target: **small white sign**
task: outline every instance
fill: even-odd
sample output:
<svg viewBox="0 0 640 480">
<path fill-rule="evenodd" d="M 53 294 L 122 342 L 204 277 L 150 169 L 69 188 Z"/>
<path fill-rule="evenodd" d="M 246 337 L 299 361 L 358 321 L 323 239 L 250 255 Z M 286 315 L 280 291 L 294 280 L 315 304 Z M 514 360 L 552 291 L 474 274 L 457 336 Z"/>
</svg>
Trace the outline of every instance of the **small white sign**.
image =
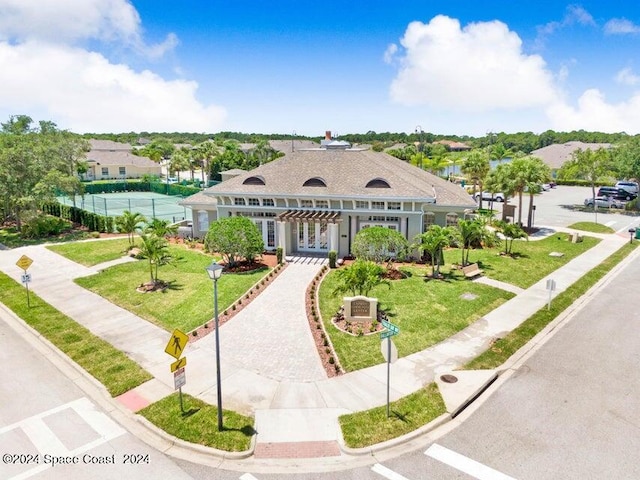
<svg viewBox="0 0 640 480">
<path fill-rule="evenodd" d="M 184 367 L 179 369 L 174 372 L 174 387 L 176 390 L 180 388 L 186 384 L 186 378 L 185 369 Z"/>
<path fill-rule="evenodd" d="M 546 282 L 546 289 L 551 291 L 555 291 L 556 287 L 556 283 L 555 280 L 551 279 L 548 279 Z"/>
<path fill-rule="evenodd" d="M 31 274 L 27 273 L 23 274 L 22 273 L 21 280 L 24 285 L 25 284 L 30 283 L 32 278 L 31 279 Z"/>
<path fill-rule="evenodd" d="M 390 363 L 394 363 L 398 358 L 398 352 L 396 346 L 389 336 L 381 342 L 381 352 L 385 360 Z M 389 346 L 386 342 L 390 342 L 390 354 L 391 360 L 389 360 Z"/>
</svg>

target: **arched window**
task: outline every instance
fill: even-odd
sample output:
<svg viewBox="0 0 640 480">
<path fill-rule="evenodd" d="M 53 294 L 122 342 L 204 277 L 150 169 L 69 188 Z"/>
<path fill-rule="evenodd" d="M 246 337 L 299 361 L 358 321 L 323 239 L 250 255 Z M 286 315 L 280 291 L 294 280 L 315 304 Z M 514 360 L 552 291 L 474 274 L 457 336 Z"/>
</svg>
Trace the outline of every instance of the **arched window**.
<svg viewBox="0 0 640 480">
<path fill-rule="evenodd" d="M 389 183 L 385 180 L 381 178 L 377 178 L 370 181 L 366 184 L 366 188 L 390 188 L 390 187 Z"/>
<path fill-rule="evenodd" d="M 245 179 L 243 182 L 244 185 L 260 185 L 264 186 L 265 184 L 264 178 L 260 176 L 253 176 Z"/>
<path fill-rule="evenodd" d="M 303 186 L 306 187 L 327 187 L 326 183 L 322 178 L 318 177 L 314 177 L 309 179 L 304 182 Z"/>
<path fill-rule="evenodd" d="M 446 214 L 446 225 L 447 227 L 452 226 L 457 226 L 458 224 L 458 214 L 456 213 L 451 212 Z"/>
</svg>

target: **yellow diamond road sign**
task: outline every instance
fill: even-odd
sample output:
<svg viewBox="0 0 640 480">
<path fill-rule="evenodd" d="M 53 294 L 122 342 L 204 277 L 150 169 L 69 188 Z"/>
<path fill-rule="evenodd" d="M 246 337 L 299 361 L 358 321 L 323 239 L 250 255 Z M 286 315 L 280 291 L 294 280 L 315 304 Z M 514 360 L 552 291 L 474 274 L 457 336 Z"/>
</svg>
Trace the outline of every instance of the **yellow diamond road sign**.
<svg viewBox="0 0 640 480">
<path fill-rule="evenodd" d="M 33 262 L 33 260 L 25 255 L 22 255 L 16 263 L 17 266 L 22 269 L 26 271 L 31 265 Z"/>
<path fill-rule="evenodd" d="M 171 372 L 175 372 L 180 369 L 186 366 L 187 362 L 187 358 L 183 357 L 172 363 L 170 367 L 171 371 Z"/>
<path fill-rule="evenodd" d="M 165 349 L 165 352 L 177 359 L 179 359 L 188 341 L 188 336 L 180 330 L 176 329 L 172 334 L 171 338 L 168 343 Z"/>
</svg>

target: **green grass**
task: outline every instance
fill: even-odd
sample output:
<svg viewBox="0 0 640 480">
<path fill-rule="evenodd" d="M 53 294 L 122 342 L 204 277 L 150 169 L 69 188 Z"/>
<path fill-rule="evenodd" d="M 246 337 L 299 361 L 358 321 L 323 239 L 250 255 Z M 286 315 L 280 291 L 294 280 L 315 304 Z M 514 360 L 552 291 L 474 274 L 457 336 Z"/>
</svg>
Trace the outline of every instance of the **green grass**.
<svg viewBox="0 0 640 480">
<path fill-rule="evenodd" d="M 159 428 L 176 437 L 189 442 L 203 445 L 230 452 L 245 451 L 249 449 L 252 437 L 255 432 L 253 419 L 228 410 L 223 410 L 223 431 L 217 432 L 217 408 L 191 396 L 183 393 L 183 406 L 187 415 L 183 416 L 180 409 L 178 392 L 148 406 L 139 412 L 143 416 Z"/>
<path fill-rule="evenodd" d="M 558 233 L 542 240 L 530 241 L 515 241 L 512 252 L 516 255 L 512 257 L 500 255 L 502 249 L 498 248 L 472 250 L 469 257 L 471 263 L 478 263 L 486 276 L 492 279 L 512 284 L 522 288 L 527 288 L 595 245 L 601 240 L 585 236 L 582 242 L 572 243 L 568 240 L 569 236 L 563 233 Z M 461 254 L 459 249 L 450 249 L 445 252 L 445 264 L 461 263 Z M 565 254 L 561 257 L 552 257 L 548 255 L 552 251 Z"/>
<path fill-rule="evenodd" d="M 568 228 L 584 231 L 596 233 L 614 233 L 615 231 L 611 228 L 605 225 L 593 222 L 578 222 L 569 226 Z"/>
<path fill-rule="evenodd" d="M 100 240 L 98 245 L 97 241 L 80 242 L 76 242 L 58 245 L 52 245 L 47 248 L 77 263 L 87 266 L 93 266 L 105 262 L 118 259 L 125 255 L 128 251 L 129 243 L 128 239 L 124 238 L 115 238 L 117 239 Z"/>
<path fill-rule="evenodd" d="M 424 388 L 417 391 L 390 404 L 390 418 L 386 417 L 386 405 L 368 410 L 340 416 L 339 421 L 346 446 L 354 448 L 361 448 L 395 438 L 415 430 L 428 423 L 446 412 L 446 408 L 435 383 L 431 383 Z"/>
<path fill-rule="evenodd" d="M 2 244 L 9 248 L 17 248 L 23 246 L 35 245 L 47 243 L 66 242 L 91 238 L 91 234 L 84 231 L 73 231 L 56 236 L 32 239 L 21 238 L 20 235 L 16 229 L 12 227 L 0 228 L 0 244 Z"/>
<path fill-rule="evenodd" d="M 149 265 L 147 259 L 113 266 L 95 275 L 77 279 L 75 283 L 98 294 L 112 302 L 170 331 L 177 328 L 187 332 L 209 321 L 213 316 L 213 283 L 206 274 L 205 267 L 213 261 L 211 256 L 177 246 L 169 246 L 171 252 L 176 258 L 175 265 L 162 266 L 159 270 L 159 279 L 169 283 L 169 288 L 161 292 L 143 293 L 136 292 L 136 287 L 150 280 Z M 218 292 L 219 312 L 221 313 L 235 301 L 247 292 L 251 286 L 257 282 L 269 272 L 268 267 L 249 274 L 223 274 L 218 283 Z M 101 248 L 103 242 L 95 246 Z"/>
<path fill-rule="evenodd" d="M 27 305 L 26 292 L 24 288 L 5 274 L 0 273 L 0 300 L 18 316 L 46 338 L 105 386 L 111 395 L 117 396 L 149 380 L 152 376 L 124 354 L 105 341 L 95 336 L 91 332 L 45 302 L 32 292 L 30 294 L 30 309 Z"/>
<path fill-rule="evenodd" d="M 529 341 L 547 325 L 581 296 L 636 248 L 637 244 L 627 244 L 596 267 L 587 273 L 565 291 L 559 294 L 552 300 L 550 310 L 545 306 L 504 337 L 498 340 L 487 350 L 464 366 L 464 369 L 493 369 L 501 365 L 519 349 Z"/>
<path fill-rule="evenodd" d="M 513 293 L 469 281 L 458 275 L 451 275 L 447 281 L 425 281 L 423 275 L 429 271 L 425 266 L 404 268 L 411 276 L 405 279 L 393 281 L 390 289 L 382 284 L 371 291 L 370 296 L 378 298 L 380 307 L 386 311 L 391 321 L 399 326 L 400 334 L 393 338 L 401 357 L 424 349 L 440 342 L 465 328 L 483 315 L 496 308 L 512 297 Z M 356 337 L 341 331 L 332 325 L 331 318 L 342 304 L 342 296 L 333 296 L 332 292 L 337 284 L 336 271 L 332 271 L 325 278 L 320 287 L 320 309 L 324 323 L 342 366 L 347 372 L 378 364 L 384 361 L 380 349 L 380 339 L 378 334 Z M 461 300 L 460 295 L 468 293 L 478 296 L 473 300 Z"/>
</svg>

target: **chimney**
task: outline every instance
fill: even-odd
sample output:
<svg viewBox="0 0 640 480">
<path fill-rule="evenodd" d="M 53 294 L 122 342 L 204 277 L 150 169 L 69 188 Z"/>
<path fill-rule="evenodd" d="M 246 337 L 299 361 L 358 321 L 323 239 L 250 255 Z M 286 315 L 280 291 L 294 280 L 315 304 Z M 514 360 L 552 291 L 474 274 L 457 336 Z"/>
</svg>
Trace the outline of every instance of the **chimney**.
<svg viewBox="0 0 640 480">
<path fill-rule="evenodd" d="M 325 140 L 331 140 L 331 131 L 326 131 L 325 134 Z"/>
</svg>

